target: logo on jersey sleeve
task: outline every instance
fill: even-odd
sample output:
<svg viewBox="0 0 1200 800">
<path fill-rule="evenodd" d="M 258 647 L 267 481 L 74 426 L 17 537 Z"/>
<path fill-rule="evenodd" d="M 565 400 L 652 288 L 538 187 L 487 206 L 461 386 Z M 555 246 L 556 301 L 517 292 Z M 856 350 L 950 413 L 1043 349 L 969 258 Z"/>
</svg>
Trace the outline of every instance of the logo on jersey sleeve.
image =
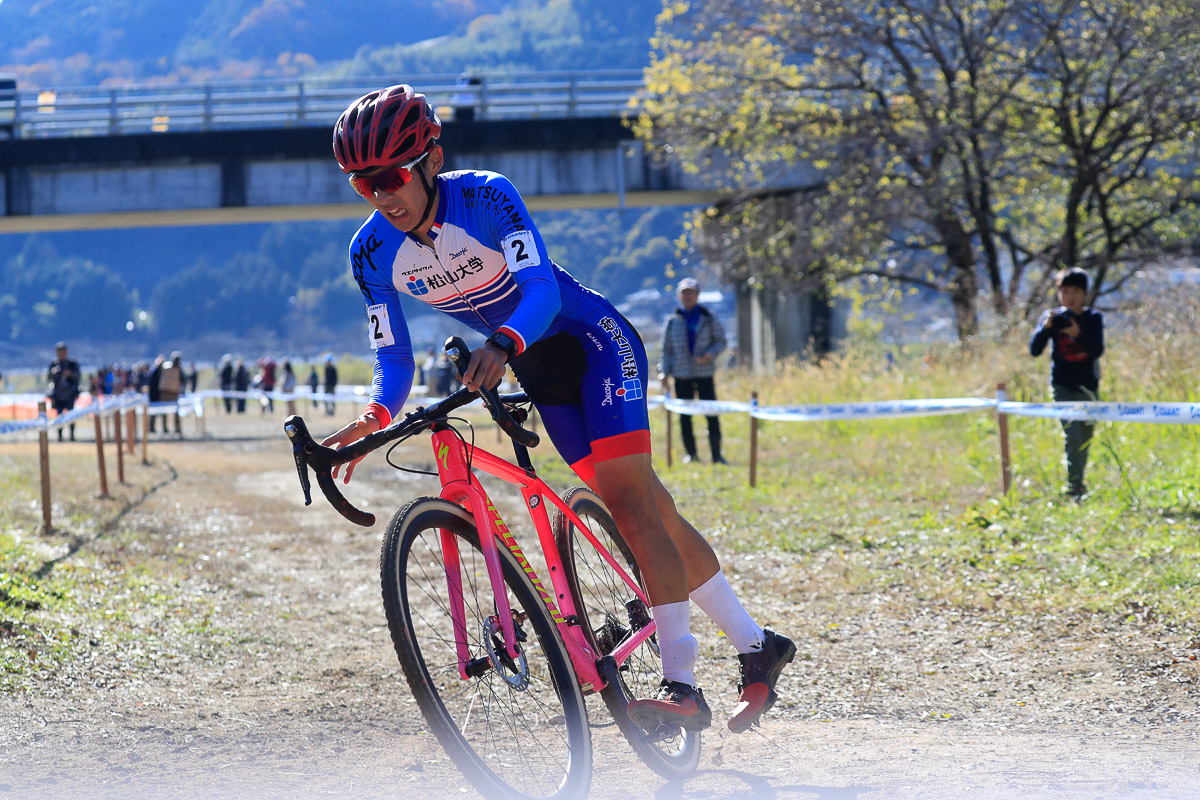
<svg viewBox="0 0 1200 800">
<path fill-rule="evenodd" d="M 414 275 L 409 275 L 406 279 L 406 288 L 410 294 L 417 296 L 424 295 L 429 293 L 429 289 L 424 280 Z"/>
<path fill-rule="evenodd" d="M 501 241 L 501 246 L 509 271 L 514 273 L 528 267 L 537 266 L 541 264 L 540 256 L 537 249 L 533 232 L 529 230 L 518 230 L 507 235 Z"/>
</svg>

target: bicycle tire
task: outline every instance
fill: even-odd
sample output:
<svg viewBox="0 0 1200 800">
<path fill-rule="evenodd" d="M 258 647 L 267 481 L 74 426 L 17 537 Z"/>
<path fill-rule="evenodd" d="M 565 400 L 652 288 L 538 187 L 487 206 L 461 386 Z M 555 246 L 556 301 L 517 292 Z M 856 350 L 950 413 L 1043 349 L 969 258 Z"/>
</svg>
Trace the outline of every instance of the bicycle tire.
<svg viewBox="0 0 1200 800">
<path fill-rule="evenodd" d="M 570 588 L 578 614 L 587 620 L 582 628 L 591 645 L 603 656 L 608 656 L 628 631 L 641 627 L 649 618 L 649 610 L 585 537 L 579 535 L 564 513 L 558 511 L 554 518 L 553 528 L 567 584 Z M 611 658 L 601 658 L 601 670 L 610 680 L 600 694 L 618 728 L 640 759 L 658 774 L 669 779 L 685 777 L 695 772 L 700 758 L 700 734 L 677 728 L 663 728 L 650 735 L 629 719 L 626 709 L 630 701 L 656 694 L 662 674 L 655 637 L 651 637 L 640 646 L 624 664 L 616 665 Z M 597 539 L 621 564 L 645 591 L 640 572 L 632 553 L 599 497 L 589 489 L 578 487 L 565 491 L 561 499 L 586 524 Z"/>
<path fill-rule="evenodd" d="M 454 763 L 485 797 L 548 800 L 585 798 L 590 784 L 592 761 L 591 738 L 583 696 L 568 654 L 540 597 L 507 548 L 500 548 L 503 575 L 514 615 L 524 614 L 516 623 L 527 638 L 521 646 L 526 665 L 507 657 L 495 633 L 495 601 L 472 515 L 457 505 L 439 498 L 418 498 L 399 510 L 390 522 L 381 549 L 381 584 L 388 625 L 403 672 L 423 717 Z M 466 631 L 471 658 L 481 674 L 464 682 L 459 673 L 440 531 L 452 531 L 459 544 Z"/>
</svg>

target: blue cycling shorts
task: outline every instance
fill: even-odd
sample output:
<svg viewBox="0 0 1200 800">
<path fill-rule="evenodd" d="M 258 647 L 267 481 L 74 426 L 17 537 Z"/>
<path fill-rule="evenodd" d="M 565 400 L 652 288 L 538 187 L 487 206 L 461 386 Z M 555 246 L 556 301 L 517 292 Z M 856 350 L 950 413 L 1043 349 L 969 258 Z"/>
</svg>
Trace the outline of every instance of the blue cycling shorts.
<svg viewBox="0 0 1200 800">
<path fill-rule="evenodd" d="M 564 459 L 586 483 L 594 480 L 594 463 L 633 454 L 651 452 L 646 388 L 649 384 L 648 363 L 645 347 L 635 328 L 607 302 L 589 318 L 575 321 L 566 329 L 538 341 L 510 362 L 516 377 L 541 416 L 550 439 Z"/>
</svg>

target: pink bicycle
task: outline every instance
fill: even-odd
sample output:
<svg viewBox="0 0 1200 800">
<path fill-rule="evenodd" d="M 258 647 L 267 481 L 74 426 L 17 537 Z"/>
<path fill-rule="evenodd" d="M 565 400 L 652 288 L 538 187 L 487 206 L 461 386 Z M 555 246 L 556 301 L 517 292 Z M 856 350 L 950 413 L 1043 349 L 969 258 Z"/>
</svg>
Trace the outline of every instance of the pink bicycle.
<svg viewBox="0 0 1200 800">
<path fill-rule="evenodd" d="M 666 778 L 680 778 L 695 771 L 700 755 L 700 734 L 672 727 L 646 732 L 630 721 L 625 710 L 632 699 L 653 696 L 662 675 L 654 628 L 637 564 L 599 497 L 583 487 L 558 495 L 537 476 L 527 450 L 538 443 L 538 435 L 520 426 L 527 416 L 528 397 L 463 389 L 337 451 L 317 445 L 298 416 L 285 419 L 307 504 L 312 503 L 307 468 L 312 467 L 325 497 L 343 516 L 360 525 L 373 525 L 375 517 L 352 506 L 339 492 L 330 470 L 379 448 L 431 431 L 441 495 L 414 499 L 395 513 L 386 530 L 381 551 L 381 584 L 387 620 L 398 658 L 422 715 L 456 765 L 487 798 L 584 798 L 591 781 L 592 749 L 587 696 L 600 695 L 612 720 L 644 763 Z M 473 472 L 484 472 L 519 488 L 548 568 L 549 586 L 543 582 Z M 515 464 L 470 443 L 459 430 L 470 423 L 450 414 L 481 395 L 493 419 L 514 441 Z M 466 346 L 455 336 L 445 346 L 461 372 L 470 358 Z"/>
</svg>

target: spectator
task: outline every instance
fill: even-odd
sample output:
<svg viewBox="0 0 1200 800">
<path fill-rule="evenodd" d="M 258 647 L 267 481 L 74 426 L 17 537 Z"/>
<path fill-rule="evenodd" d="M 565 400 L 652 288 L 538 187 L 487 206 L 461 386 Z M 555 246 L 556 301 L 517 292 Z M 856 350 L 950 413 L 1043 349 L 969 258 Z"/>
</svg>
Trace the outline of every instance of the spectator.
<svg viewBox="0 0 1200 800">
<path fill-rule="evenodd" d="M 265 357 L 259 360 L 260 372 L 255 386 L 265 393 L 261 400 L 261 410 L 264 414 L 268 412 L 273 413 L 273 398 L 271 394 L 275 391 L 276 381 L 276 363 L 269 357 Z"/>
<path fill-rule="evenodd" d="M 453 101 L 455 103 L 454 116 L 455 121 L 464 122 L 474 121 L 476 112 L 476 104 L 480 101 L 479 89 L 474 88 L 483 86 L 483 78 L 478 75 L 464 72 L 455 83 L 458 90 L 454 96 Z"/>
<path fill-rule="evenodd" d="M 331 396 L 325 403 L 326 414 L 334 417 L 336 409 L 335 403 L 332 397 L 335 394 L 338 382 L 338 374 L 332 354 L 325 355 L 324 380 L 324 389 L 325 393 Z"/>
<path fill-rule="evenodd" d="M 186 391 L 193 394 L 196 392 L 198 379 L 198 372 L 194 362 L 189 362 L 188 368 L 185 374 Z"/>
<path fill-rule="evenodd" d="M 149 373 L 147 386 L 148 394 L 148 402 L 152 405 L 160 402 L 161 398 L 160 393 L 160 384 L 163 366 L 166 360 L 165 355 L 159 354 L 155 359 Z M 157 416 L 150 412 L 149 419 L 149 432 L 154 433 L 156 430 Z"/>
<path fill-rule="evenodd" d="M 60 416 L 73 409 L 80 393 L 80 384 L 81 376 L 79 364 L 68 357 L 66 342 L 58 342 L 55 347 L 56 357 L 49 367 L 48 375 L 49 385 L 47 394 L 56 415 Z M 69 425 L 69 439 L 75 441 L 75 426 L 73 422 Z M 58 430 L 58 440 L 63 440 L 63 430 L 60 426 Z"/>
<path fill-rule="evenodd" d="M 133 383 L 133 389 L 140 393 L 149 393 L 150 370 L 150 366 L 146 361 L 142 361 L 137 364 L 135 373 L 132 379 Z"/>
<path fill-rule="evenodd" d="M 312 397 L 311 403 L 315 410 L 318 406 L 318 402 L 316 395 L 320 386 L 320 380 L 315 363 L 311 368 L 307 381 Z"/>
<path fill-rule="evenodd" d="M 240 393 L 245 393 L 249 389 L 251 381 L 251 377 L 242 359 L 236 361 L 234 376 L 234 390 Z M 245 412 L 246 404 L 246 399 L 243 395 L 237 398 L 237 413 L 241 414 Z"/>
<path fill-rule="evenodd" d="M 426 357 L 421 367 L 422 371 L 422 383 L 426 386 L 428 394 L 433 389 L 436 379 L 437 358 L 434 347 L 428 347 Z"/>
<path fill-rule="evenodd" d="M 98 401 L 101 395 L 105 394 L 105 369 L 101 366 L 92 376 L 89 380 L 89 385 L 88 389 L 94 402 Z"/>
<path fill-rule="evenodd" d="M 185 380 L 180 351 L 173 351 L 170 359 L 162 364 L 159 381 L 159 401 L 163 403 L 171 403 L 175 406 L 168 415 L 174 419 L 174 431 L 177 436 L 182 438 L 180 415 L 178 409 L 178 401 L 184 391 L 185 385 Z M 164 420 L 164 434 L 168 434 L 168 422 Z"/>
<path fill-rule="evenodd" d="M 1030 352 L 1035 358 L 1042 353 L 1048 342 L 1053 342 L 1050 377 L 1052 395 L 1055 402 L 1094 401 L 1099 399 L 1099 359 L 1104 351 L 1103 319 L 1101 313 L 1084 305 L 1088 297 L 1089 279 L 1085 270 L 1074 268 L 1059 272 L 1056 278 L 1057 294 L 1060 305 L 1043 312 L 1030 342 Z M 1068 482 L 1065 492 L 1078 501 L 1087 494 L 1084 475 L 1095 423 L 1079 420 L 1062 420 Z"/>
<path fill-rule="evenodd" d="M 455 374 L 455 370 L 452 363 L 444 352 L 438 354 L 436 362 L 436 391 L 439 396 L 446 396 L 450 394 L 453 379 Z"/>
<path fill-rule="evenodd" d="M 667 318 L 664 327 L 662 360 L 660 366 L 660 378 L 667 393 L 671 390 L 669 379 L 675 378 L 675 398 L 686 399 L 716 400 L 714 378 L 717 357 L 725 348 L 726 342 L 722 326 L 715 316 L 706 308 L 698 303 L 699 283 L 691 277 L 680 280 L 678 287 L 680 307 Z M 709 442 L 713 464 L 727 464 L 721 453 L 721 433 L 718 415 L 707 416 Z M 690 415 L 680 415 L 681 436 L 686 452 L 682 463 L 690 463 L 698 458 Z"/>
<path fill-rule="evenodd" d="M 225 354 L 222 358 L 219 373 L 219 386 L 223 396 L 224 406 L 227 414 L 231 414 L 233 410 L 233 399 L 228 393 L 234 391 L 234 369 L 233 360 L 231 354 Z"/>
<path fill-rule="evenodd" d="M 280 387 L 282 392 L 288 395 L 286 402 L 287 404 L 287 415 L 295 415 L 296 409 L 294 397 L 297 381 L 289 359 L 284 359 L 281 366 L 281 378 Z"/>
</svg>

